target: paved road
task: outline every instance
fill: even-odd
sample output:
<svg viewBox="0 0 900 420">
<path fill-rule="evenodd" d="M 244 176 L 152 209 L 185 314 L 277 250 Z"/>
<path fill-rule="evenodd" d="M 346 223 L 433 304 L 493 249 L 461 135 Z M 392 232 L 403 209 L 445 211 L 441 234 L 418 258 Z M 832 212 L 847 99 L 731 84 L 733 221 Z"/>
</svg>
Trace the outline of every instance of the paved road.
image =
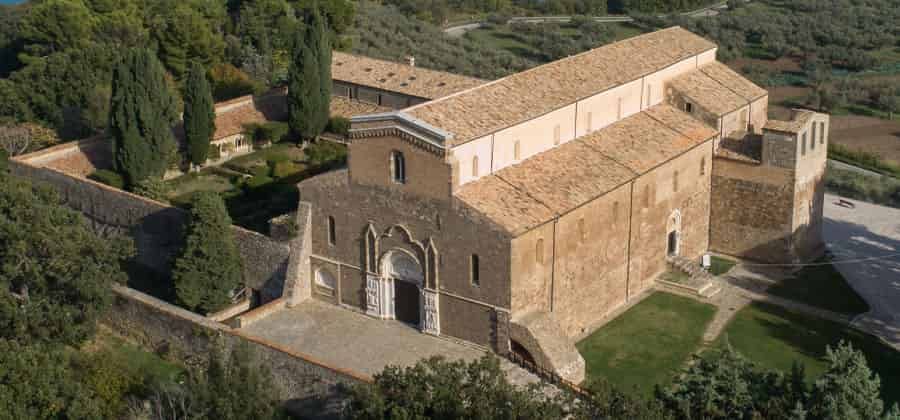
<svg viewBox="0 0 900 420">
<path fill-rule="evenodd" d="M 571 20 L 574 16 L 539 16 L 529 17 L 511 17 L 507 23 L 565 23 Z M 682 13 L 682 15 L 698 18 L 714 16 L 719 14 L 721 10 L 727 8 L 727 0 L 704 8 Z M 471 22 L 448 27 L 443 30 L 448 36 L 457 37 L 464 35 L 468 31 L 480 28 L 484 25 L 484 22 Z M 614 15 L 612 16 L 599 16 L 592 18 L 599 23 L 614 23 L 631 22 L 635 20 L 632 17 L 624 15 Z"/>
<path fill-rule="evenodd" d="M 837 269 L 843 274 L 850 284 L 871 306 L 871 311 L 856 318 L 853 323 L 881 332 L 883 337 L 896 345 L 900 343 L 900 254 L 900 210 L 853 200 L 847 200 L 855 203 L 855 208 L 843 207 L 837 204 L 838 196 L 826 194 L 824 211 L 825 215 L 824 236 L 826 243 L 838 261 L 866 259 L 866 261 L 836 264 Z"/>
</svg>

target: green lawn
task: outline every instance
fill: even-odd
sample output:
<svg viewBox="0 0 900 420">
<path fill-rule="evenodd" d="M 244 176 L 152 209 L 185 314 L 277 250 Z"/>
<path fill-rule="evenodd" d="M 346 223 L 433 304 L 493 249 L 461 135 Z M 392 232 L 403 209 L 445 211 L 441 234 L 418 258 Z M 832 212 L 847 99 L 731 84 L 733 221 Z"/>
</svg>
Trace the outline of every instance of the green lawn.
<svg viewBox="0 0 900 420">
<path fill-rule="evenodd" d="M 762 303 L 753 303 L 737 313 L 719 338 L 718 345 L 723 345 L 726 339 L 738 351 L 751 360 L 763 366 L 789 372 L 794 361 L 804 363 L 809 380 L 813 380 L 822 374 L 826 368 L 824 360 L 826 346 L 836 344 L 841 340 L 846 340 L 865 354 L 870 367 L 879 374 L 882 382 L 882 395 L 886 402 L 900 402 L 900 353 L 883 344 L 876 338 L 840 324 L 818 318 L 791 312 L 776 306 Z"/>
<path fill-rule="evenodd" d="M 714 317 L 716 310 L 714 306 L 698 302 L 692 299 L 661 292 L 656 292 L 576 345 L 585 360 L 588 379 L 602 377 L 623 390 L 634 390 L 648 396 L 656 384 L 667 384 L 701 343 L 706 326 Z"/>
<path fill-rule="evenodd" d="M 805 267 L 792 278 L 783 281 L 770 287 L 767 291 L 770 294 L 836 312 L 852 316 L 867 312 L 869 308 L 868 304 L 849 286 L 843 276 L 831 264 Z M 820 260 L 817 262 L 824 262 L 827 260 Z"/>
<path fill-rule="evenodd" d="M 735 261 L 725 258 L 717 256 L 711 256 L 711 264 L 709 270 L 710 273 L 716 276 L 722 275 L 727 273 L 737 264 Z"/>
</svg>

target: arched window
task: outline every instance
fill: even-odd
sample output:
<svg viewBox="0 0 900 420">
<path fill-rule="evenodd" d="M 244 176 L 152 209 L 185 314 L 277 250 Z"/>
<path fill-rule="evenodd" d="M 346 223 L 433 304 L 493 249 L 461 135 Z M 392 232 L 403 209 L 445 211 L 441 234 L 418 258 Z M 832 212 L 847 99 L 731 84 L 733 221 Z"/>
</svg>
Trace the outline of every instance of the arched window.
<svg viewBox="0 0 900 420">
<path fill-rule="evenodd" d="M 543 238 L 537 239 L 535 252 L 536 254 L 536 262 L 539 264 L 544 264 L 544 242 Z"/>
<path fill-rule="evenodd" d="M 328 235 L 328 239 L 329 245 L 335 245 L 336 241 L 336 233 L 335 220 L 333 216 L 328 216 L 327 223 Z"/>
<path fill-rule="evenodd" d="M 471 169 L 472 177 L 478 177 L 479 171 L 479 163 L 478 156 L 474 156 L 472 162 L 472 167 Z"/>
<path fill-rule="evenodd" d="M 317 269 L 315 273 L 315 282 L 317 286 L 331 290 L 335 288 L 336 283 L 335 279 L 327 270 L 321 269 Z"/>
<path fill-rule="evenodd" d="M 391 174 L 393 182 L 402 184 L 406 182 L 405 171 L 405 159 L 403 153 L 398 151 L 392 151 L 390 161 L 391 167 Z"/>
<path fill-rule="evenodd" d="M 480 286 L 480 275 L 479 258 L 477 254 L 472 254 L 470 258 L 470 278 L 471 284 L 476 286 Z"/>
<path fill-rule="evenodd" d="M 517 140 L 514 143 L 514 159 L 516 160 L 520 160 L 521 158 L 521 151 L 520 142 L 521 141 Z"/>
</svg>

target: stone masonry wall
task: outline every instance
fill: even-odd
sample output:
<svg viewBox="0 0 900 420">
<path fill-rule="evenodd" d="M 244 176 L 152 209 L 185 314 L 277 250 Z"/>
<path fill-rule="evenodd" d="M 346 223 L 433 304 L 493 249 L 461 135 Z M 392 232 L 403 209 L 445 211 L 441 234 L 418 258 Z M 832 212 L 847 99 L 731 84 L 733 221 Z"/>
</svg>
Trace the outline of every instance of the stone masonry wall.
<svg viewBox="0 0 900 420">
<path fill-rule="evenodd" d="M 154 201 L 86 179 L 73 177 L 50 168 L 39 168 L 23 162 L 12 161 L 9 166 L 14 175 L 48 184 L 57 190 L 66 205 L 82 213 L 91 221 L 129 233 L 134 240 L 137 252 L 136 262 L 165 275 L 170 273 L 172 260 L 182 246 L 184 226 L 187 220 L 187 214 L 185 210 Z M 237 244 L 243 260 L 244 278 L 247 285 L 255 289 L 264 291 L 264 300 L 269 300 L 278 296 L 282 290 L 290 252 L 289 244 L 276 241 L 263 235 L 234 226 L 233 230 Z"/>
<path fill-rule="evenodd" d="M 760 261 L 783 262 L 790 253 L 791 243 L 792 206 L 794 195 L 793 174 L 790 170 L 716 158 L 713 166 L 710 247 L 713 251 Z"/>
<path fill-rule="evenodd" d="M 325 269 L 337 279 L 337 289 L 332 292 L 313 285 L 313 296 L 318 299 L 349 305 L 365 310 L 366 273 L 380 272 L 381 258 L 391 249 L 402 249 L 414 256 L 424 268 L 424 247 L 432 240 L 437 252 L 437 287 L 440 293 L 439 309 L 441 333 L 461 338 L 486 346 L 493 346 L 497 335 L 496 312 L 509 310 L 510 239 L 506 233 L 463 205 L 448 199 L 439 200 L 406 193 L 398 189 L 355 184 L 349 177 L 347 171 L 336 171 L 306 180 L 299 185 L 301 202 L 310 203 L 312 208 L 311 238 L 312 246 L 311 270 Z M 367 261 L 365 235 L 370 224 L 378 236 L 372 262 Z M 480 285 L 471 284 L 469 263 L 472 254 L 478 254 L 480 265 Z M 328 237 L 328 216 L 335 220 L 335 243 L 331 244 Z M 408 177 L 425 176 L 413 170 L 410 155 L 407 159 Z"/>
<path fill-rule="evenodd" d="M 336 384 L 352 384 L 372 381 L 368 376 L 327 365 L 308 356 L 280 348 L 276 345 L 254 337 L 245 335 L 224 325 L 124 286 L 114 286 L 115 299 L 114 306 L 105 316 L 102 322 L 121 334 L 133 339 L 146 348 L 157 350 L 166 349 L 173 356 L 191 366 L 202 366 L 215 348 L 230 352 L 239 345 L 249 345 L 256 360 L 269 369 L 280 392 L 279 398 L 287 401 L 289 407 L 294 403 L 301 405 L 307 400 L 336 393 Z"/>
</svg>

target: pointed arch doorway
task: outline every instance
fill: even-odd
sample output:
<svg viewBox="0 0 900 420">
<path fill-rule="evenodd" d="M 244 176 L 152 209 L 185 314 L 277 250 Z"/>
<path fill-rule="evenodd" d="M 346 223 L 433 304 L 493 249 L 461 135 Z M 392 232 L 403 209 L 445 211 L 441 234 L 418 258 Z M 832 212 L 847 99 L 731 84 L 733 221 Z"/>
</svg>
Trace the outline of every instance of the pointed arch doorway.
<svg viewBox="0 0 900 420">
<path fill-rule="evenodd" d="M 389 317 L 414 326 L 420 328 L 423 298 L 422 288 L 424 287 L 424 271 L 420 263 L 410 254 L 402 250 L 391 250 L 383 258 L 382 272 L 388 283 L 389 303 Z"/>
</svg>

